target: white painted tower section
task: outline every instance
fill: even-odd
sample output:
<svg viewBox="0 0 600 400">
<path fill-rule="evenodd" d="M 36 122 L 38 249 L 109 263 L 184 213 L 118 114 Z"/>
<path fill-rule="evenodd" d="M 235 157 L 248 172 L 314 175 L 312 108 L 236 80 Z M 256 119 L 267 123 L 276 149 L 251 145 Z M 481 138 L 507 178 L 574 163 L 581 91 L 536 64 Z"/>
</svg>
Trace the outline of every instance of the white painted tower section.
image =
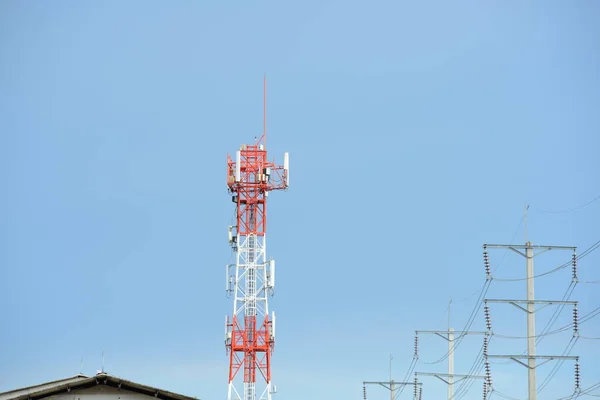
<svg viewBox="0 0 600 400">
<path fill-rule="evenodd" d="M 262 236 L 251 234 L 242 238 L 237 248 L 235 272 L 232 289 L 234 293 L 233 315 L 241 318 L 255 316 L 260 322 L 269 314 L 268 297 L 272 294 L 274 287 L 274 260 L 266 261 L 266 234 Z M 243 395 L 236 388 L 233 381 L 230 381 L 228 392 L 228 400 L 256 400 L 257 389 L 260 390 L 258 400 L 271 400 L 271 382 L 267 382 L 265 387 L 257 388 L 255 382 L 244 382 Z M 274 340 L 275 322 L 273 313 L 273 322 L 270 336 L 272 341 Z"/>
</svg>

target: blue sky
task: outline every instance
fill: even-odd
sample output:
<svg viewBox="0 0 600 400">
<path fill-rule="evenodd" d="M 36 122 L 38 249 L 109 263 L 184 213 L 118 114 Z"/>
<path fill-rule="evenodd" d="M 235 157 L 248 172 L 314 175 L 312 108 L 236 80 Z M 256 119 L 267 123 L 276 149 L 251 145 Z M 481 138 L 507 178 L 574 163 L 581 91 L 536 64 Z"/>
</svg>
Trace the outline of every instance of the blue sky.
<svg viewBox="0 0 600 400">
<path fill-rule="evenodd" d="M 225 186 L 225 156 L 262 131 L 262 77 L 268 74 L 268 151 L 279 160 L 290 151 L 292 188 L 269 197 L 268 253 L 277 260 L 278 288 L 271 305 L 277 312 L 278 334 L 272 377 L 281 399 L 361 399 L 361 381 L 388 379 L 390 352 L 394 379 L 402 380 L 412 358 L 414 330 L 446 329 L 448 297 L 454 298 L 451 315 L 455 329 L 464 328 L 484 281 L 482 243 L 524 242 L 523 206 L 528 203 L 527 235 L 536 244 L 575 245 L 582 251 L 600 239 L 600 200 L 571 212 L 549 213 L 574 208 L 600 196 L 600 50 L 600 5 L 593 1 L 440 1 L 306 2 L 2 1 L 0 5 L 0 179 L 5 194 L 0 199 L 0 309 L 0 391 L 99 369 L 103 350 L 108 373 L 206 399 L 226 397 L 228 360 L 223 345 L 223 318 L 232 308 L 224 293 L 223 268 L 231 256 L 225 233 L 234 211 Z M 492 364 L 494 383 L 499 393 L 525 399 L 525 369 L 514 364 Z M 580 339 L 571 353 L 581 355 L 583 388 L 597 381 L 600 368 L 598 340 Z M 495 333 L 525 336 L 525 315 L 509 305 L 491 307 Z M 569 268 L 536 280 L 536 295 L 541 299 L 561 299 L 570 281 Z M 445 371 L 446 363 L 424 364 L 446 354 L 442 339 L 422 337 L 418 371 Z M 521 258 L 495 250 L 489 253 L 498 278 L 520 278 L 525 272 Z M 580 301 L 581 316 L 600 306 L 599 285 L 579 283 L 571 298 Z M 456 373 L 468 372 L 481 346 L 480 337 L 467 338 L 456 352 Z M 542 397 L 569 395 L 572 385 L 573 365 L 566 361 Z M 487 297 L 523 298 L 525 284 L 493 281 Z M 571 334 L 566 332 L 543 339 L 538 354 L 562 354 Z M 598 251 L 579 261 L 581 280 L 600 280 Z M 570 259 L 570 253 L 551 252 L 536 258 L 536 272 L 544 272 Z M 489 353 L 521 353 L 524 341 L 494 338 Z M 424 379 L 424 398 L 443 396 L 447 388 L 435 379 Z M 600 316 L 581 325 L 582 335 L 600 337 Z M 545 308 L 538 316 L 538 331 L 543 328 L 553 311 Z M 570 310 L 563 311 L 554 328 L 570 323 Z M 464 398 L 482 398 L 479 381 Z M 369 389 L 369 399 L 390 398 L 375 387 Z M 538 383 L 551 371 L 552 363 L 539 368 Z M 471 329 L 486 328 L 479 312 Z"/>
</svg>

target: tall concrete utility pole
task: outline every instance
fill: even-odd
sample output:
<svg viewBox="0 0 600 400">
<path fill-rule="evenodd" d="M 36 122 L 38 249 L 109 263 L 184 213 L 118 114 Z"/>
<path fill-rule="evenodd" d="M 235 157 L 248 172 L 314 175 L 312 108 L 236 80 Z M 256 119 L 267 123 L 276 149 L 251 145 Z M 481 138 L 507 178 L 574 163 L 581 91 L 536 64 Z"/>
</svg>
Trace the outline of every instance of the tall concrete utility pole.
<svg viewBox="0 0 600 400">
<path fill-rule="evenodd" d="M 454 397 L 454 342 L 455 344 L 454 337 L 454 329 L 450 327 L 448 329 L 448 377 L 447 394 L 448 400 L 452 400 Z"/>
<path fill-rule="evenodd" d="M 448 373 L 415 372 L 417 376 L 432 376 L 439 379 L 448 385 L 447 396 L 448 400 L 454 400 L 454 384 L 468 378 L 479 379 L 484 379 L 484 376 L 457 374 L 454 373 L 455 333 L 460 338 L 467 335 L 488 335 L 488 332 L 466 331 L 456 331 L 452 328 L 450 328 L 446 331 L 424 330 L 416 331 L 416 337 L 420 334 L 432 334 L 440 337 L 443 339 L 448 341 L 448 351 L 447 355 L 448 361 Z M 418 339 L 414 342 L 418 343 Z"/>
<path fill-rule="evenodd" d="M 531 242 L 526 242 L 525 256 L 526 258 L 527 306 L 527 342 L 528 364 L 528 395 L 529 399 L 534 400 L 537 398 L 536 365 L 536 361 L 535 357 L 536 353 L 535 328 L 535 313 L 534 278 L 533 248 L 531 246 Z"/>
<path fill-rule="evenodd" d="M 527 355 L 488 355 L 489 358 L 508 358 L 524 366 L 528 369 L 528 400 L 537 400 L 536 368 L 541 365 L 553 359 L 570 359 L 575 360 L 579 357 L 571 356 L 540 356 L 536 354 L 536 337 L 535 320 L 536 304 L 543 304 L 540 309 L 550 305 L 560 305 L 560 304 L 577 306 L 577 302 L 573 301 L 535 300 L 534 287 L 534 257 L 551 250 L 569 250 L 573 251 L 573 262 L 575 263 L 576 257 L 575 252 L 577 247 L 569 246 L 545 246 L 533 245 L 528 241 L 523 245 L 510 245 L 484 244 L 484 258 L 486 261 L 486 269 L 489 276 L 489 266 L 487 252 L 487 248 L 499 248 L 508 249 L 526 258 L 526 289 L 527 293 L 526 300 L 485 299 L 486 318 L 488 323 L 488 329 L 490 329 L 489 314 L 487 303 L 509 303 L 527 313 Z M 535 363 L 539 359 L 547 360 L 539 364 Z M 527 363 L 520 361 L 520 359 L 526 359 Z M 533 250 L 539 250 L 537 254 Z M 525 308 L 524 306 L 518 304 L 525 304 Z"/>
<path fill-rule="evenodd" d="M 451 326 L 451 308 L 452 300 L 453 299 L 449 298 L 448 309 L 448 372 L 449 376 L 448 377 L 447 394 L 448 400 L 452 400 L 454 397 L 454 334 L 454 330 Z"/>
</svg>

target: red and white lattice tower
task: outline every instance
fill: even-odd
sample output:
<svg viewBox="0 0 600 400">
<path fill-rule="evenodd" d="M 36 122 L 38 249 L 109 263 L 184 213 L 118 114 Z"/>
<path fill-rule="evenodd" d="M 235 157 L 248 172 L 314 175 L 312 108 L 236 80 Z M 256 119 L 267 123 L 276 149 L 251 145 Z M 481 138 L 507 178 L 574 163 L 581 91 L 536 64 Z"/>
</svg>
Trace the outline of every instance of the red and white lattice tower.
<svg viewBox="0 0 600 400">
<path fill-rule="evenodd" d="M 263 136 L 254 145 L 242 145 L 233 160 L 228 155 L 227 168 L 227 185 L 233 201 L 236 205 L 236 225 L 229 227 L 229 241 L 235 253 L 236 259 L 235 265 L 227 265 L 226 290 L 229 295 L 234 294 L 233 313 L 232 318 L 226 317 L 225 344 L 230 360 L 229 373 L 228 400 L 257 400 L 270 400 L 275 390 L 271 383 L 271 355 L 274 347 L 275 333 L 275 313 L 269 315 L 268 298 L 272 296 L 275 282 L 275 262 L 266 257 L 266 244 L 267 200 L 269 191 L 287 189 L 289 184 L 289 163 L 288 154 L 284 153 L 284 162 L 283 166 L 268 161 L 266 147 L 266 110 Z"/>
</svg>

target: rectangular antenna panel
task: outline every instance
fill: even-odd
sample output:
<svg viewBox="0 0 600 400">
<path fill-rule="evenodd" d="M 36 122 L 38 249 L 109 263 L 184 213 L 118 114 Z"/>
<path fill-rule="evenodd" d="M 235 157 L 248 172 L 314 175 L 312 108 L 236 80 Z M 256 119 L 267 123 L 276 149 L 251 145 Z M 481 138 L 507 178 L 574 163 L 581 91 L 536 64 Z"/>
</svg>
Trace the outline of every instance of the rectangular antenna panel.
<svg viewBox="0 0 600 400">
<path fill-rule="evenodd" d="M 269 286 L 273 288 L 275 285 L 275 260 L 270 260 L 270 269 L 269 282 Z"/>
</svg>

